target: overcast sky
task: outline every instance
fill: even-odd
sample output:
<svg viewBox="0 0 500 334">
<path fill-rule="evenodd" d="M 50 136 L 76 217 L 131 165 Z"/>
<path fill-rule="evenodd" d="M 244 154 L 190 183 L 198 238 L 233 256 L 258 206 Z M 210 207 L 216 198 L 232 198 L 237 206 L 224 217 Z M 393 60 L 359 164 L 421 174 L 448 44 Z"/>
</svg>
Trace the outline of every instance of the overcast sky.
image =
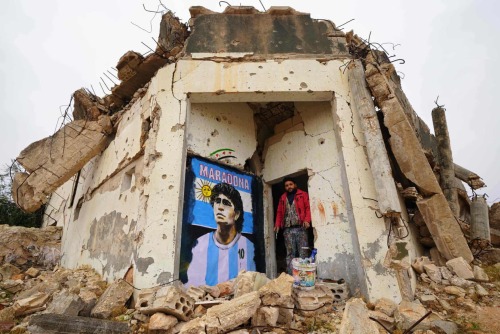
<svg viewBox="0 0 500 334">
<path fill-rule="evenodd" d="M 488 202 L 500 201 L 500 117 L 497 92 L 500 69 L 498 62 L 500 51 L 500 2 L 496 0 L 432 0 L 410 1 L 331 0 L 287 1 L 261 0 L 266 9 L 273 5 L 288 5 L 317 19 L 329 19 L 337 25 L 356 19 L 344 26 L 345 31 L 353 29 L 359 36 L 367 38 L 371 31 L 371 40 L 380 43 L 391 42 L 399 45 L 393 50 L 391 45 L 385 45 L 389 51 L 407 62 L 395 67 L 404 75 L 403 88 L 415 110 L 432 129 L 431 111 L 439 94 L 439 103 L 445 105 L 455 162 L 479 174 L 487 184 L 487 188 L 479 189 L 478 194 L 488 193 Z M 52 134 L 60 116 L 74 91 L 82 87 L 93 88 L 98 95 L 103 95 L 99 82 L 102 76 L 109 86 L 112 85 L 102 72 L 112 71 L 121 55 L 130 49 L 143 53 L 148 51 L 141 41 L 154 48 L 152 37 L 157 38 L 160 17 L 144 10 L 142 4 L 149 10 L 164 10 L 157 0 L 132 1 L 114 0 L 60 1 L 13 0 L 4 1 L 0 15 L 3 28 L 0 37 L 0 126 L 2 142 L 0 153 L 0 164 L 4 166 L 29 144 Z M 201 5 L 219 12 L 227 5 L 217 0 L 181 1 L 162 0 L 163 4 L 185 22 L 189 19 L 189 6 Z M 251 5 L 262 11 L 262 4 L 257 0 L 242 2 L 227 1 L 233 5 Z M 153 31 L 148 33 L 135 26 L 132 22 L 149 31 L 151 19 Z"/>
</svg>

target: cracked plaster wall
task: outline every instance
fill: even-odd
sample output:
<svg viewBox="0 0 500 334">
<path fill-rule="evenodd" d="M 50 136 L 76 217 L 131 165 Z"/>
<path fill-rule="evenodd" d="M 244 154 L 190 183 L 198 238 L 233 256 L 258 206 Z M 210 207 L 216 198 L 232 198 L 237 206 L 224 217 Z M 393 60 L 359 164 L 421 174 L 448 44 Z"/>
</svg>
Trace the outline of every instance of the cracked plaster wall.
<svg viewBox="0 0 500 334">
<path fill-rule="evenodd" d="M 284 175 L 305 169 L 309 172 L 309 191 L 313 208 L 320 276 L 344 277 L 371 300 L 384 296 L 398 300 L 396 277 L 381 266 L 386 250 L 386 227 L 384 221 L 375 217 L 375 190 L 366 155 L 358 117 L 350 111 L 347 78 L 339 68 L 343 64 L 340 60 L 320 61 L 312 59 L 281 59 L 250 62 L 242 62 L 195 60 L 181 60 L 160 69 L 151 81 L 145 96 L 134 104 L 114 141 L 102 155 L 94 159 L 85 167 L 84 184 L 77 194 L 76 200 L 86 194 L 78 220 L 73 222 L 72 217 L 62 220 L 65 228 L 63 265 L 74 267 L 88 262 L 101 271 L 105 270 L 106 262 L 99 256 L 92 258 L 90 250 L 81 248 L 89 243 L 91 223 L 115 212 L 123 231 L 134 238 L 134 248 L 129 259 L 134 265 L 134 284 L 140 288 L 154 286 L 176 278 L 178 273 L 184 178 L 184 168 L 188 148 L 203 155 L 213 152 L 203 146 L 203 141 L 212 137 L 213 130 L 206 132 L 203 140 L 188 137 L 191 129 L 186 129 L 187 119 L 192 120 L 194 126 L 203 120 L 201 114 L 191 115 L 192 111 L 207 103 L 294 101 L 303 121 L 303 127 L 284 134 L 281 140 L 268 147 L 263 175 L 266 182 L 275 182 Z M 119 185 L 127 171 L 135 165 L 135 192 L 130 188 L 125 201 Z M 243 144 L 239 149 L 253 153 L 255 140 L 247 128 L 245 134 L 252 142 Z M 112 268 L 109 278 L 120 277 L 127 269 Z M 266 240 L 274 236 L 270 231 L 273 223 L 267 214 Z M 140 131 L 146 119 L 150 123 L 150 128 L 146 139 Z M 283 163 L 283 155 L 298 155 L 295 163 Z M 249 153 L 243 153 L 236 163 L 240 166 Z M 204 132 L 202 125 L 191 134 Z M 296 144 L 292 150 L 288 141 Z"/>
<path fill-rule="evenodd" d="M 187 147 L 188 151 L 203 157 L 211 158 L 217 160 L 217 157 L 213 153 L 219 149 L 228 148 L 233 150 L 231 155 L 235 158 L 225 158 L 220 152 L 216 153 L 223 159 L 219 161 L 242 169 L 245 164 L 246 160 L 251 158 L 255 151 L 257 145 L 254 125 L 253 112 L 246 103 L 208 103 L 206 104 L 192 104 L 189 116 L 189 122 L 186 133 L 187 137 Z"/>
</svg>

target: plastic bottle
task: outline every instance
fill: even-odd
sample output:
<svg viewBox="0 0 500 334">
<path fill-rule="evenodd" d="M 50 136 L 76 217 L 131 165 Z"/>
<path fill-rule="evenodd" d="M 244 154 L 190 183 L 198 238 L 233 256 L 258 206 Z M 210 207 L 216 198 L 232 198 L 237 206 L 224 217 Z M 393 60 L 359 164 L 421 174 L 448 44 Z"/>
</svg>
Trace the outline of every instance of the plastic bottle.
<svg viewBox="0 0 500 334">
<path fill-rule="evenodd" d="M 311 263 L 315 263 L 316 253 L 317 255 L 317 249 L 315 248 L 313 248 L 311 252 L 310 261 Z"/>
</svg>

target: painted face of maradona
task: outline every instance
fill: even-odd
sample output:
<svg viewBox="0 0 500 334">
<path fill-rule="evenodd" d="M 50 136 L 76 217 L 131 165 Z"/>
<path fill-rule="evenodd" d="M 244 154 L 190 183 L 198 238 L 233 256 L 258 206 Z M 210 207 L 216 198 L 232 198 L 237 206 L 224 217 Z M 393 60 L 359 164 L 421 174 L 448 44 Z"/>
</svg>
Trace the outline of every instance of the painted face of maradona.
<svg viewBox="0 0 500 334">
<path fill-rule="evenodd" d="M 234 226 L 236 221 L 239 217 L 239 212 L 235 211 L 235 208 L 231 200 L 223 194 L 219 194 L 215 200 L 213 204 L 214 216 L 215 220 L 218 225 L 229 226 L 231 225 Z"/>
</svg>

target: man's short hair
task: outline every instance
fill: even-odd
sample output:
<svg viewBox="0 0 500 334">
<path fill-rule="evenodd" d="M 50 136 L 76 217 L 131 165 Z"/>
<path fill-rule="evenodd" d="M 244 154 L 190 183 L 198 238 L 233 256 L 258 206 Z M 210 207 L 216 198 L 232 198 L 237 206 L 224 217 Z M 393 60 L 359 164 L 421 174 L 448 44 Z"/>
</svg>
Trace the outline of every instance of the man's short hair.
<svg viewBox="0 0 500 334">
<path fill-rule="evenodd" d="M 283 186 L 284 186 L 286 182 L 290 181 L 294 183 L 295 185 L 296 183 L 296 182 L 294 178 L 290 177 L 285 177 L 282 182 Z"/>
<path fill-rule="evenodd" d="M 237 232 L 241 232 L 243 226 L 244 214 L 243 209 L 243 205 L 240 193 L 232 185 L 225 183 L 217 183 L 212 189 L 212 193 L 210 199 L 210 203 L 213 207 L 215 201 L 220 194 L 222 194 L 229 198 L 232 203 L 234 207 L 235 211 L 239 213 L 239 216 L 235 223 L 236 228 Z"/>
</svg>

